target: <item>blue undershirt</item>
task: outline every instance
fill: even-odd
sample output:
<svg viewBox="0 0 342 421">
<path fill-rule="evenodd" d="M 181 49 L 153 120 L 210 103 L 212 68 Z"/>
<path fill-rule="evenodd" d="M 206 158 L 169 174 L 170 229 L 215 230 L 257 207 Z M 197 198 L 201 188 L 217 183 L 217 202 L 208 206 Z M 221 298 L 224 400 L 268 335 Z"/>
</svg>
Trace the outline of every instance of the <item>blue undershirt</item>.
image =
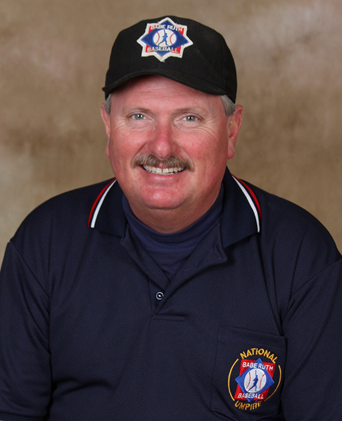
<svg viewBox="0 0 342 421">
<path fill-rule="evenodd" d="M 213 228 L 221 222 L 223 203 L 223 184 L 222 186 L 219 195 L 212 207 L 197 221 L 185 229 L 175 233 L 169 234 L 161 234 L 151 229 L 136 218 L 129 205 L 128 201 L 124 195 L 122 202 L 124 212 L 131 230 L 144 246 L 148 253 L 163 271 L 170 281 L 198 244 Z"/>
</svg>

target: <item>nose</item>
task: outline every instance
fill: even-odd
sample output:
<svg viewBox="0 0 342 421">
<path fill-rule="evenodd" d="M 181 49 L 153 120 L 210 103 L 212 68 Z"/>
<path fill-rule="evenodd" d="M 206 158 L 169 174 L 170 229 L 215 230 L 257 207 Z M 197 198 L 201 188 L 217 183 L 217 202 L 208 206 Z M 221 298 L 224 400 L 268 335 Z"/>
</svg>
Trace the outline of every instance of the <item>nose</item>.
<svg viewBox="0 0 342 421">
<path fill-rule="evenodd" d="M 153 131 L 150 138 L 149 145 L 150 152 L 160 159 L 165 159 L 175 153 L 176 145 L 174 137 L 174 133 L 171 122 L 165 121 L 163 122 L 159 121 L 154 127 Z"/>
</svg>

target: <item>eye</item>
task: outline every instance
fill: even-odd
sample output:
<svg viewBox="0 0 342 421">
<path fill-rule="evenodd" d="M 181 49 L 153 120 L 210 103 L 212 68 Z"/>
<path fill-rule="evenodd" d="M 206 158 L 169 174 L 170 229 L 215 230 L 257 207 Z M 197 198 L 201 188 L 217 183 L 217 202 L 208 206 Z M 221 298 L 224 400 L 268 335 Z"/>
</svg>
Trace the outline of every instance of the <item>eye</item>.
<svg viewBox="0 0 342 421">
<path fill-rule="evenodd" d="M 194 122 L 198 120 L 198 117 L 197 117 L 193 115 L 188 115 L 183 118 L 186 121 L 190 122 Z"/>
<path fill-rule="evenodd" d="M 145 118 L 144 114 L 138 113 L 134 114 L 131 116 L 132 119 L 137 120 L 143 120 Z"/>
</svg>

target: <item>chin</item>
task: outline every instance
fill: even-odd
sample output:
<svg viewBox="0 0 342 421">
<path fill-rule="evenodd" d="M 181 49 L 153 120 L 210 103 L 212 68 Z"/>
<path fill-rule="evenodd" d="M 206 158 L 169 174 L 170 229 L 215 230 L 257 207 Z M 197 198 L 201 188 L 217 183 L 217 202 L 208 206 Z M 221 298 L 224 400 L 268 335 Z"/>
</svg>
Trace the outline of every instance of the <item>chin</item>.
<svg viewBox="0 0 342 421">
<path fill-rule="evenodd" d="M 160 197 L 159 195 L 156 197 L 149 197 L 141 200 L 141 203 L 144 203 L 147 208 L 151 209 L 162 210 L 162 209 L 169 210 L 178 208 L 180 206 L 182 201 L 178 198 L 171 196 L 166 196 Z"/>
</svg>

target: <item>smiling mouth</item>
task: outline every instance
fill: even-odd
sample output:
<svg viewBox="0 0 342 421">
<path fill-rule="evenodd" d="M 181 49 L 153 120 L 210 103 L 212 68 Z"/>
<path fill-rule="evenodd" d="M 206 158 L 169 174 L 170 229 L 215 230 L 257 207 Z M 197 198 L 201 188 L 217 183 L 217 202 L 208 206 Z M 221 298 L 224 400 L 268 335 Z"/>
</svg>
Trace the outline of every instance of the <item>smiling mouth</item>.
<svg viewBox="0 0 342 421">
<path fill-rule="evenodd" d="M 164 175 L 170 175 L 178 173 L 183 171 L 187 168 L 183 167 L 167 168 L 160 168 L 146 165 L 142 165 L 142 168 L 146 171 L 153 174 Z"/>
</svg>

